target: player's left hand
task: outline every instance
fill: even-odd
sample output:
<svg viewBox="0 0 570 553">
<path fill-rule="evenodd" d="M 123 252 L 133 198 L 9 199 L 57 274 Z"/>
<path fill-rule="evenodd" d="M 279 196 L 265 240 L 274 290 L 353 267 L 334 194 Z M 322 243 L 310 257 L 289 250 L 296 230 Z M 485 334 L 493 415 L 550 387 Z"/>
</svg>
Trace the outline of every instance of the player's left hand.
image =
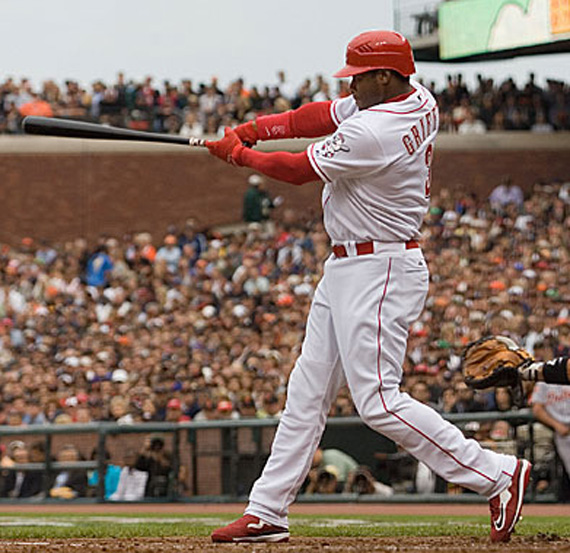
<svg viewBox="0 0 570 553">
<path fill-rule="evenodd" d="M 206 141 L 205 144 L 211 154 L 228 163 L 240 166 L 239 159 L 241 151 L 245 148 L 244 144 L 241 141 L 236 132 L 229 127 L 225 127 L 224 136 L 221 140 L 215 141 Z"/>
</svg>

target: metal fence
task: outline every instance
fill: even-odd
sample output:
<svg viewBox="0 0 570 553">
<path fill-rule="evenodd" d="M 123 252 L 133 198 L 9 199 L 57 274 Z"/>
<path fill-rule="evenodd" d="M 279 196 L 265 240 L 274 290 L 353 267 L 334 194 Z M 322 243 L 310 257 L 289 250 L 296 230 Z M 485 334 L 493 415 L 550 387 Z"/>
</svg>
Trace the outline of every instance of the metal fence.
<svg viewBox="0 0 570 553">
<path fill-rule="evenodd" d="M 15 427 L 0 427 L 0 444 L 10 447 L 16 439 L 28 445 L 40 442 L 46 454 L 44 462 L 19 464 L 1 469 L 4 474 L 10 471 L 41 471 L 43 476 L 43 501 L 50 501 L 49 487 L 60 470 L 73 470 L 97 471 L 98 482 L 81 501 L 106 502 L 105 475 L 110 465 L 120 465 L 127 450 L 139 452 L 150 436 L 160 436 L 171 460 L 167 480 L 160 493 L 146 495 L 145 501 L 244 501 L 254 480 L 258 477 L 269 454 L 278 419 L 243 419 L 227 421 L 209 421 L 174 423 L 148 423 L 132 425 L 119 425 L 115 423 L 98 423 L 63 425 Z M 322 442 L 323 447 L 333 447 L 343 450 L 364 464 L 385 472 L 389 480 L 390 468 L 401 464 L 403 454 L 394 443 L 368 428 L 357 417 L 329 418 Z M 513 433 L 510 452 L 535 462 L 535 437 L 532 413 L 527 409 L 510 412 L 489 412 L 446 415 L 446 419 L 461 427 L 467 424 L 501 420 L 508 421 Z M 378 500 L 401 501 L 478 501 L 476 494 L 457 495 L 437 494 L 433 497 L 405 494 L 400 491 L 390 498 L 349 494 L 336 494 L 329 496 L 301 496 L 300 501 L 374 501 Z M 68 444 L 72 444 L 81 452 L 82 460 L 75 463 L 61 463 L 57 461 L 57 453 Z"/>
</svg>

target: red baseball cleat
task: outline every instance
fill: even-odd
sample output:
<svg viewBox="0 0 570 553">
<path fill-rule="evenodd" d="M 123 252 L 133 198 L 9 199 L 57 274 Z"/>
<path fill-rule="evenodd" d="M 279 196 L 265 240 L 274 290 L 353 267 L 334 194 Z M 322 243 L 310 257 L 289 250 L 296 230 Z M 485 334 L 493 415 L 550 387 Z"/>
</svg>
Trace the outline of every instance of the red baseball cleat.
<svg viewBox="0 0 570 553">
<path fill-rule="evenodd" d="M 236 521 L 222 528 L 217 529 L 211 534 L 212 542 L 238 542 L 242 543 L 247 542 L 288 542 L 290 534 L 287 528 L 279 527 L 266 522 L 257 517 L 250 515 L 245 515 Z"/>
<path fill-rule="evenodd" d="M 520 518 L 526 489 L 529 483 L 532 465 L 527 460 L 518 460 L 516 468 L 510 486 L 498 495 L 490 499 L 491 523 L 491 540 L 494 542 L 508 542 L 517 522 Z"/>
</svg>

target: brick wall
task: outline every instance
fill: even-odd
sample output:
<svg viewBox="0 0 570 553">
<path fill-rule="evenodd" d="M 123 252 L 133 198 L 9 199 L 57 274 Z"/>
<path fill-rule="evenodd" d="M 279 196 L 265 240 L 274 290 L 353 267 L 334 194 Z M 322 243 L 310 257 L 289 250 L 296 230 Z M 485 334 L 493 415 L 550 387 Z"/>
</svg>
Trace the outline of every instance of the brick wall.
<svg viewBox="0 0 570 553">
<path fill-rule="evenodd" d="M 96 151 L 68 153 L 0 153 L 0 242 L 17 243 L 25 236 L 56 241 L 82 236 L 92 240 L 102 233 L 117 235 L 131 231 L 151 231 L 158 241 L 169 223 L 181 224 L 189 217 L 197 218 L 201 227 L 239 222 L 241 215 L 241 205 L 250 169 L 237 169 L 212 158 L 205 152 L 168 151 L 157 153 L 145 151 L 121 152 Z M 437 191 L 441 186 L 458 187 L 487 195 L 502 175 L 510 174 L 516 183 L 528 190 L 536 179 L 570 178 L 568 149 L 516 150 L 470 150 L 440 149 L 435 151 L 433 190 Z M 284 207 L 291 207 L 301 213 L 320 213 L 319 201 L 321 185 L 316 183 L 298 187 L 270 181 L 267 186 L 271 194 L 285 197 Z"/>
</svg>

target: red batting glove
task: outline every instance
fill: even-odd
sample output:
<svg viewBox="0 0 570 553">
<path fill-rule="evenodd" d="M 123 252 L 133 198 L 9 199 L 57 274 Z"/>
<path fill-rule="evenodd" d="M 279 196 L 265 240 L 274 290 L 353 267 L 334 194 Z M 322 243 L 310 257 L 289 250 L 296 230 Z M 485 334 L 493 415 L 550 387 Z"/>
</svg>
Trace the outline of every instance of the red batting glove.
<svg viewBox="0 0 570 553">
<path fill-rule="evenodd" d="M 256 144 L 259 139 L 258 128 L 255 120 L 236 126 L 234 130 L 240 139 L 245 145 L 252 146 Z"/>
<path fill-rule="evenodd" d="M 228 163 L 236 165 L 240 165 L 239 160 L 241 152 L 245 147 L 241 141 L 237 133 L 229 127 L 226 127 L 224 136 L 221 140 L 215 141 L 206 141 L 205 144 L 211 154 Z"/>
</svg>

